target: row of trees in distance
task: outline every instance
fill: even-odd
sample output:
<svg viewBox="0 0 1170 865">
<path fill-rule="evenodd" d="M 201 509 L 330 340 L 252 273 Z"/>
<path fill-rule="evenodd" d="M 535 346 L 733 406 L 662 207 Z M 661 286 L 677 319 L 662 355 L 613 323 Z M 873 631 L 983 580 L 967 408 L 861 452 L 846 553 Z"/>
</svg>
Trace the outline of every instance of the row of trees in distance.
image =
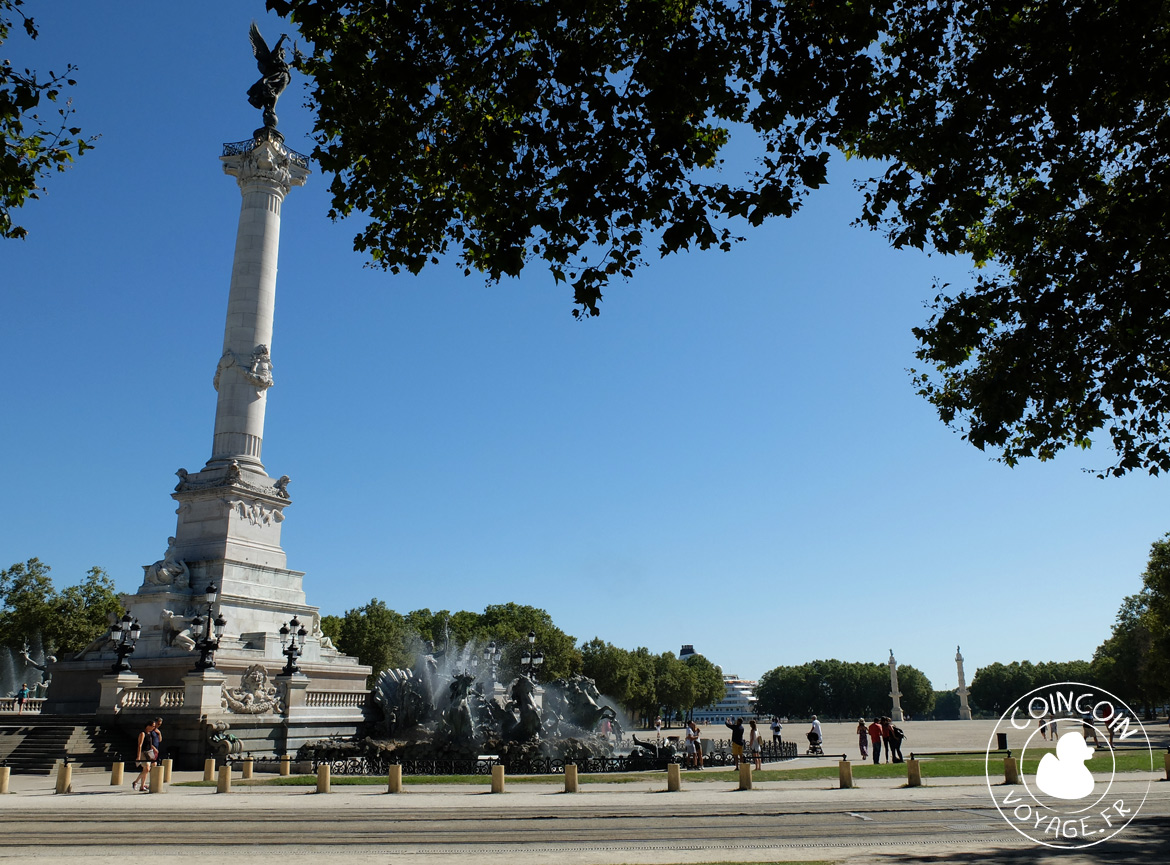
<svg viewBox="0 0 1170 865">
<path fill-rule="evenodd" d="M 758 710 L 765 714 L 806 718 L 814 714 L 828 718 L 869 718 L 889 714 L 891 708 L 889 667 L 879 663 L 849 662 L 832 659 L 815 661 L 796 666 L 781 666 L 764 673 L 756 690 Z M 910 717 L 926 717 L 935 707 L 935 693 L 929 680 L 920 670 L 908 665 L 899 665 L 897 669 L 902 708 Z"/>
<path fill-rule="evenodd" d="M 595 680 L 601 692 L 619 702 L 629 715 L 648 721 L 660 713 L 668 720 L 685 718 L 693 709 L 716 702 L 724 693 L 721 671 L 702 655 L 680 660 L 671 652 L 655 654 L 643 646 L 630 651 L 595 638 L 578 647 L 576 639 L 557 627 L 545 610 L 513 603 L 488 606 L 482 613 L 418 610 L 402 614 L 391 609 L 381 600 L 373 599 L 364 606 L 349 610 L 342 616 L 325 616 L 321 627 L 338 648 L 374 668 L 371 681 L 386 668 L 410 668 L 427 642 L 454 652 L 480 649 L 494 641 L 501 651 L 500 678 L 508 681 L 519 671 L 520 654 L 528 647 L 527 634 L 535 632 L 537 649 L 545 655 L 538 677 L 545 681 L 581 673 Z"/>
<path fill-rule="evenodd" d="M 514 676 L 531 631 L 545 657 L 540 677 L 545 680 L 581 673 L 596 680 L 601 691 L 619 702 L 632 715 L 648 719 L 660 713 L 669 720 L 685 718 L 694 708 L 713 704 L 724 694 L 720 670 L 700 655 L 681 660 L 670 652 L 655 654 L 643 646 L 630 651 L 595 638 L 582 644 L 555 625 L 547 611 L 514 603 L 488 606 L 482 613 L 417 610 L 402 615 L 376 599 L 341 616 L 324 616 L 321 627 L 341 650 L 372 666 L 376 674 L 389 667 L 410 668 L 427 641 L 461 647 L 496 642 L 502 651 L 501 676 Z M 995 662 L 977 670 L 970 684 L 971 709 L 991 715 L 1034 688 L 1062 681 L 1080 681 L 1106 688 L 1149 717 L 1170 699 L 1170 534 L 1153 543 L 1141 590 L 1123 600 L 1110 636 L 1097 648 L 1091 660 L 1033 663 L 1029 661 Z M 123 612 L 114 583 L 102 568 L 92 567 L 79 583 L 58 590 L 49 575 L 50 567 L 34 557 L 0 572 L 0 644 L 15 650 L 38 634 L 47 653 L 63 657 L 86 646 L 108 626 L 109 614 Z M 774 668 L 763 675 L 756 693 L 760 713 L 796 717 L 856 718 L 884 714 L 890 708 L 888 667 L 882 664 L 831 659 Z M 897 667 L 904 711 L 913 717 L 957 718 L 958 698 L 953 691 L 935 692 L 925 674 L 910 665 Z"/>
<path fill-rule="evenodd" d="M 994 663 L 979 669 L 971 683 L 971 702 L 986 711 L 994 712 L 997 707 L 1005 708 L 1020 696 L 1033 689 L 1064 681 L 1082 682 L 1106 689 L 1149 718 L 1170 701 L 1170 538 L 1170 533 L 1152 544 L 1140 592 L 1123 598 L 1110 635 L 1095 651 L 1090 661 L 1033 664 L 1029 662 Z"/>
</svg>

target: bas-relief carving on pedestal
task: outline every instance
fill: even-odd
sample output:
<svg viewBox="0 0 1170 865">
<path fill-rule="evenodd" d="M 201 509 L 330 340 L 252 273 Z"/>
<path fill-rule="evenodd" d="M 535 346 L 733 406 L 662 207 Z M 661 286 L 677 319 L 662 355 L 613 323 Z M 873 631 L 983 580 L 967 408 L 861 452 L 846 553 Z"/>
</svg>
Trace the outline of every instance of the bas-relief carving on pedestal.
<svg viewBox="0 0 1170 865">
<path fill-rule="evenodd" d="M 234 369 L 256 388 L 258 395 L 274 384 L 272 364 L 268 346 L 261 344 L 254 349 L 249 359 L 245 361 L 240 355 L 230 349 L 225 350 L 218 362 L 213 381 L 214 388 L 218 393 L 222 374 L 228 370 Z"/>
<path fill-rule="evenodd" d="M 190 572 L 186 563 L 178 557 L 175 547 L 176 543 L 176 537 L 168 537 L 168 546 L 163 559 L 145 567 L 144 586 L 169 587 L 182 591 L 190 590 Z"/>
<path fill-rule="evenodd" d="M 261 714 L 270 713 L 283 714 L 285 697 L 283 684 L 275 686 L 269 684 L 267 672 L 262 665 L 256 664 L 247 668 L 242 678 L 240 687 L 230 689 L 224 684 L 222 691 L 222 707 L 230 712 L 240 714 Z"/>
<path fill-rule="evenodd" d="M 281 509 L 270 507 L 257 500 L 246 501 L 241 499 L 232 499 L 224 498 L 220 500 L 230 509 L 233 509 L 241 517 L 246 519 L 254 526 L 264 526 L 282 522 L 284 517 Z"/>
</svg>

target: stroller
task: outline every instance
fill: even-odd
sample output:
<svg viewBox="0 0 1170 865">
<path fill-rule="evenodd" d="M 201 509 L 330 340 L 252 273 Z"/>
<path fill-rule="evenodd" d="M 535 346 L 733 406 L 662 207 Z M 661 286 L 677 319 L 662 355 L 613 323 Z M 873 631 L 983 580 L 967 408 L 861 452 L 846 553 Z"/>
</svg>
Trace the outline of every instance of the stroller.
<svg viewBox="0 0 1170 865">
<path fill-rule="evenodd" d="M 810 730 L 806 735 L 809 743 L 809 747 L 806 753 L 809 755 L 814 755 L 823 756 L 822 741 L 821 737 L 814 730 Z"/>
</svg>

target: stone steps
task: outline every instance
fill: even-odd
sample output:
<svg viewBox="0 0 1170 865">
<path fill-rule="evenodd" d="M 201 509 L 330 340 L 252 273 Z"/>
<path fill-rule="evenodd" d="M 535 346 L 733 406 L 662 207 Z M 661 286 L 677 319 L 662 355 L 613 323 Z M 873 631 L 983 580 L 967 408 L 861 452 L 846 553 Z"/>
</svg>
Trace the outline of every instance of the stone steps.
<svg viewBox="0 0 1170 865">
<path fill-rule="evenodd" d="M 49 716 L 0 717 L 0 764 L 9 766 L 13 774 L 49 775 L 57 763 L 67 757 L 78 768 L 104 768 L 121 757 L 121 752 L 128 750 L 129 743 L 121 741 L 123 736 L 108 734 L 90 717 Z"/>
</svg>

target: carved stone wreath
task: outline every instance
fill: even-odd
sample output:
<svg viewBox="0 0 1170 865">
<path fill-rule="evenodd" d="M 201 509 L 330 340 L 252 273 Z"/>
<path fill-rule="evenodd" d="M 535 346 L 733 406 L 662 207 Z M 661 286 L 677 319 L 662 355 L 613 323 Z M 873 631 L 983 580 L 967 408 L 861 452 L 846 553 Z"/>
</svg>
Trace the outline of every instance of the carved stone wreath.
<svg viewBox="0 0 1170 865">
<path fill-rule="evenodd" d="M 230 712 L 240 714 L 262 714 L 269 713 L 284 714 L 286 697 L 283 684 L 275 686 L 269 684 L 267 672 L 261 664 L 249 666 L 243 675 L 240 687 L 229 689 L 226 685 L 222 686 L 222 695 L 221 706 Z"/>
<path fill-rule="evenodd" d="M 261 392 L 274 384 L 270 354 L 266 345 L 258 345 L 249 358 L 245 359 L 230 349 L 225 350 L 218 363 L 213 379 L 213 386 L 218 392 L 222 372 L 234 368 L 247 381 Z"/>
</svg>

